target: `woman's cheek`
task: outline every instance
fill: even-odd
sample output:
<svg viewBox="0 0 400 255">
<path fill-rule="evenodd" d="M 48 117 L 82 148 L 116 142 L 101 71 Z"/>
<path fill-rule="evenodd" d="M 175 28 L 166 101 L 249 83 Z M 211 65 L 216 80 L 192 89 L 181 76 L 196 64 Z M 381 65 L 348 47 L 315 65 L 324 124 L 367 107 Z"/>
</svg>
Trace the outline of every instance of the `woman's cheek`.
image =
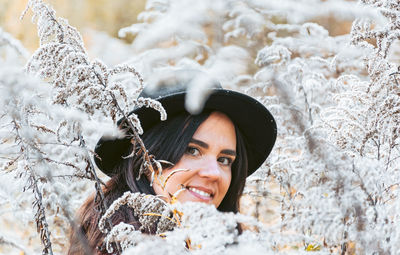
<svg viewBox="0 0 400 255">
<path fill-rule="evenodd" d="M 225 193 L 227 192 L 231 183 L 232 176 L 230 168 L 229 171 L 225 172 L 224 184 L 222 185 L 224 185 Z"/>
</svg>

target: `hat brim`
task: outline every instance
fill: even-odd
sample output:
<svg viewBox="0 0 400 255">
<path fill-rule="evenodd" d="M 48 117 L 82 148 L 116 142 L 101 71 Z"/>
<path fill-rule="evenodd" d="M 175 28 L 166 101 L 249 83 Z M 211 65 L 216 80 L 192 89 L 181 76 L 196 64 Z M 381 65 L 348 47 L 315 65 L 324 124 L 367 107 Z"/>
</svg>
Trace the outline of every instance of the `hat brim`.
<svg viewBox="0 0 400 255">
<path fill-rule="evenodd" d="M 239 92 L 223 89 L 214 89 L 205 102 L 203 110 L 219 111 L 227 115 L 242 133 L 246 146 L 248 161 L 248 176 L 256 171 L 266 159 L 270 153 L 274 145 L 277 134 L 277 128 L 276 123 L 273 117 L 266 107 L 255 99 Z M 127 154 L 131 142 L 127 139 L 108 139 L 103 137 L 96 146 L 95 152 L 101 159 L 95 158 L 96 165 L 106 174 L 110 176 L 116 164 Z M 185 111 L 185 92 L 180 92 L 157 99 L 163 106 L 166 111 L 169 119 Z M 161 121 L 159 112 L 153 109 L 144 107 L 133 110 L 131 113 L 137 114 L 141 122 L 144 132 Z"/>
</svg>

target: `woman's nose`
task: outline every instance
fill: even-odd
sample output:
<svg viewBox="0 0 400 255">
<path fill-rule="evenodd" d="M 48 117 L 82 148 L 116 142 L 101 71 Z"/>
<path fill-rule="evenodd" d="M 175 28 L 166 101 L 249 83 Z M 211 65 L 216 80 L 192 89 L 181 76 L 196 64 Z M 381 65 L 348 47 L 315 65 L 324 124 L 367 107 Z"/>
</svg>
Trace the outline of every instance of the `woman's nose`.
<svg viewBox="0 0 400 255">
<path fill-rule="evenodd" d="M 204 159 L 200 167 L 199 168 L 199 172 L 198 174 L 202 177 L 203 177 L 215 180 L 219 179 L 221 177 L 221 173 L 222 173 L 219 165 L 217 159 L 216 159 L 212 157 L 208 157 Z"/>
</svg>

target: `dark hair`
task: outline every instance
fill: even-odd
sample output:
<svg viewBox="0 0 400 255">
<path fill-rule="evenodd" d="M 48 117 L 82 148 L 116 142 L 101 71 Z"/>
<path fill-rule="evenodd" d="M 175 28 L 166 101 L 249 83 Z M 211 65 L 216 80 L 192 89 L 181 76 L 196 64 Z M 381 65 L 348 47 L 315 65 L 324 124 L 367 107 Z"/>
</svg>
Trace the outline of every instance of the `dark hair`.
<svg viewBox="0 0 400 255">
<path fill-rule="evenodd" d="M 146 131 L 142 137 L 144 143 L 150 154 L 154 155 L 156 159 L 162 159 L 175 164 L 179 161 L 184 154 L 190 141 L 201 123 L 205 121 L 210 115 L 210 111 L 195 115 L 191 115 L 184 113 L 160 123 Z M 105 199 L 106 206 L 110 206 L 112 202 L 118 198 L 126 191 L 138 192 L 154 195 L 154 191 L 146 177 L 142 176 L 138 179 L 138 172 L 142 163 L 142 157 L 134 156 L 123 160 L 116 166 L 113 172 L 116 173 L 107 183 L 104 189 Z M 240 131 L 235 125 L 237 149 L 237 156 L 232 165 L 232 176 L 230 185 L 226 195 L 217 209 L 224 212 L 238 212 L 239 208 L 239 199 L 243 191 L 248 168 L 245 142 Z M 97 226 L 101 216 L 98 207 L 98 203 L 92 195 L 84 204 L 79 211 L 80 229 L 81 234 L 86 235 L 89 245 L 92 249 L 97 247 L 102 244 L 104 238 L 104 234 L 100 232 Z M 134 216 L 131 208 L 123 206 L 110 218 L 114 226 L 122 221 L 134 225 L 137 229 L 141 226 Z M 74 231 L 71 235 L 71 242 L 69 254 L 80 254 L 82 250 L 79 243 L 78 235 Z M 130 152 L 140 149 L 131 144 Z M 156 223 L 155 228 L 149 232 L 154 235 L 156 228 Z M 100 249 L 106 254 L 105 249 Z"/>
</svg>

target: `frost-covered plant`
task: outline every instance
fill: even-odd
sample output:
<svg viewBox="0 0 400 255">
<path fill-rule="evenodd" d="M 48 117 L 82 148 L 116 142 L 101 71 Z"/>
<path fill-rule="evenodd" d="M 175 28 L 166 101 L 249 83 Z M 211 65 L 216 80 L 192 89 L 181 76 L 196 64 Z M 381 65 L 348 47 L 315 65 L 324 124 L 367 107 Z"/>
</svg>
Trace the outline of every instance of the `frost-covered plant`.
<svg viewBox="0 0 400 255">
<path fill-rule="evenodd" d="M 392 75 L 396 70 L 382 60 L 383 53 L 381 45 L 374 51 L 371 46 L 363 47 L 349 45 L 350 38 L 331 38 L 314 24 L 302 24 L 305 29 L 299 36 L 318 35 L 323 46 L 316 49 L 310 48 L 301 39 L 302 44 L 287 38 L 274 38 L 272 45 L 260 52 L 258 64 L 266 64 L 267 70 L 259 73 L 260 78 L 278 91 L 279 98 L 267 98 L 268 104 L 272 104 L 282 122 L 284 138 L 276 148 L 280 152 L 270 159 L 271 168 L 266 174 L 279 182 L 284 195 L 275 197 L 280 203 L 281 228 L 286 229 L 300 229 L 305 235 L 316 238 L 321 247 L 337 248 L 343 252 L 355 246 L 357 252 L 390 252 L 398 241 L 394 221 L 398 217 L 394 201 L 398 193 L 398 180 L 392 176 L 398 176 L 398 165 L 395 146 L 398 132 L 396 120 L 398 99 L 390 99 L 398 94 Z M 355 21 L 352 32 L 354 43 L 369 37 L 372 33 L 366 35 L 360 27 L 360 21 Z M 301 57 L 289 59 L 280 44 L 289 45 L 288 52 Z M 396 35 L 396 30 L 392 24 L 385 27 L 387 36 Z M 363 57 L 367 59 L 367 73 L 361 69 Z M 266 176 L 260 173 L 255 181 L 265 180 Z M 348 54 L 347 48 L 351 48 L 355 52 Z M 392 3 L 390 12 L 397 10 Z M 275 43 L 280 45 L 272 52 Z M 384 155 L 382 163 L 376 162 Z M 378 30 L 377 34 L 381 35 L 385 34 Z M 391 39 L 380 38 L 385 42 Z M 336 40 L 335 47 L 330 47 Z M 345 58 L 352 58 L 344 63 Z"/>
<path fill-rule="evenodd" d="M 105 223 L 106 219 L 113 215 L 122 205 L 126 205 L 133 209 L 134 214 L 138 219 L 141 225 L 138 230 L 145 232 L 145 231 L 150 232 L 151 229 L 155 227 L 156 229 L 156 233 L 164 233 L 165 231 L 172 230 L 175 225 L 175 221 L 171 219 L 172 215 L 172 211 L 169 209 L 168 204 L 161 199 L 147 194 L 125 192 L 121 197 L 114 201 L 112 205 L 108 209 L 99 222 L 99 229 L 104 232 L 108 232 L 105 228 Z M 154 222 L 158 222 L 156 226 L 153 226 Z"/>
<path fill-rule="evenodd" d="M 151 107 L 159 111 L 162 119 L 166 119 L 166 113 L 158 102 L 147 98 L 129 99 L 134 96 L 143 88 L 143 80 L 133 67 L 125 65 L 108 68 L 100 60 L 89 61 L 80 34 L 63 19 L 56 17 L 53 9 L 41 1 L 29 1 L 27 8 L 32 9 L 38 28 L 40 47 L 27 62 L 26 69 L 28 75 L 34 74 L 48 83 L 44 85 L 36 79 L 24 87 L 26 80 L 31 79 L 21 71 L 10 72 L 8 69 L 1 75 L 4 106 L 1 117 L 5 124 L 3 128 L 2 144 L 7 150 L 1 151 L 5 161 L 5 170 L 10 169 L 19 176 L 27 178 L 26 189 L 32 189 L 35 196 L 33 203 L 36 212 L 35 216 L 37 227 L 44 247 L 42 253 L 53 254 L 51 236 L 46 212 L 50 213 L 52 219 L 63 218 L 58 222 L 68 222 L 62 228 L 66 237 L 70 223 L 74 232 L 76 226 L 70 208 L 65 185 L 59 184 L 56 180 L 68 178 L 89 178 L 95 182 L 96 194 L 100 202 L 100 211 L 105 212 L 104 194 L 101 187 L 103 183 L 97 175 L 92 160 L 94 153 L 86 146 L 87 139 L 91 142 L 96 138 L 92 138 L 96 127 L 103 126 L 106 133 L 116 133 L 114 127 L 116 118 L 124 117 L 132 132 L 132 138 L 140 147 L 148 169 L 154 172 L 152 165 L 160 165 L 147 151 L 138 135 L 142 132 L 137 116 L 129 113 L 134 107 L 141 106 Z M 139 83 L 133 83 L 131 77 L 120 77 L 125 73 L 132 73 Z M 123 86 L 127 84 L 131 86 L 129 94 Z M 108 220 L 108 228 L 111 229 L 112 225 Z"/>
<path fill-rule="evenodd" d="M 40 184 L 40 179 L 42 175 L 44 178 L 49 171 L 47 164 L 53 165 L 62 164 L 53 159 L 49 158 L 41 143 L 46 141 L 45 136 L 54 132 L 47 126 L 49 116 L 45 111 L 49 106 L 47 101 L 42 101 L 45 91 L 38 91 L 37 86 L 38 82 L 34 80 L 29 82 L 29 78 L 23 73 L 21 69 L 7 69 L 2 71 L 0 81 L 3 94 L 1 99 L 3 107 L 2 112 L 2 143 L 1 141 L 3 164 L 4 170 L 13 170 L 17 176 L 26 178 L 25 189 L 32 189 L 34 196 L 33 204 L 35 211 L 35 218 L 37 229 L 41 236 L 44 247 L 43 252 L 47 254 L 52 254 L 52 250 L 50 238 L 50 233 L 47 222 L 45 204 L 43 196 L 43 190 Z"/>
<path fill-rule="evenodd" d="M 187 254 L 228 254 L 240 248 L 240 246 L 247 242 L 251 243 L 257 252 L 273 252 L 269 243 L 276 242 L 273 236 L 265 230 L 264 226 L 253 218 L 239 214 L 218 212 L 215 206 L 206 204 L 189 202 L 184 204 L 177 203 L 171 204 L 151 195 L 127 192 L 122 196 L 115 200 L 99 222 L 99 226 L 102 231 L 107 232 L 104 228 L 105 220 L 113 214 L 121 206 L 126 205 L 132 208 L 141 223 L 141 228 L 136 230 L 134 226 L 122 222 L 113 228 L 107 235 L 106 240 L 108 252 L 112 253 L 113 249 L 109 242 L 119 242 L 123 250 L 123 254 L 137 254 L 147 249 L 146 254 L 174 254 L 178 253 Z M 238 223 L 246 224 L 247 228 L 254 228 L 258 230 L 258 235 L 251 231 L 245 231 L 239 236 Z M 154 236 L 150 236 L 142 233 L 145 228 L 151 228 L 156 227 L 158 235 Z M 287 236 L 286 240 L 291 240 Z M 154 222 L 158 223 L 154 226 Z"/>
<path fill-rule="evenodd" d="M 396 200 L 398 199 L 400 182 L 399 178 L 400 152 L 399 148 L 400 90 L 397 79 L 398 71 L 397 65 L 391 62 L 388 54 L 391 48 L 395 47 L 394 41 L 399 39 L 400 5 L 398 1 L 360 1 L 361 3 L 377 7 L 381 14 L 386 18 L 387 22 L 383 25 L 375 23 L 375 29 L 371 28 L 371 21 L 358 19 L 354 22 L 352 30 L 352 43 L 371 52 L 365 58 L 365 66 L 368 73 L 368 79 L 354 76 L 342 76 L 337 79 L 337 92 L 333 95 L 338 107 L 327 108 L 323 114 L 330 140 L 334 142 L 353 159 L 353 171 L 359 179 L 357 183 L 367 197 L 364 206 L 368 220 L 364 224 L 369 230 L 365 236 L 357 238 L 364 249 L 372 250 L 387 253 L 395 253 L 398 248 L 399 236 L 399 228 L 395 225 L 396 220 L 400 217 Z"/>
<path fill-rule="evenodd" d="M 108 234 L 105 240 L 108 252 L 112 253 L 113 249 L 109 242 L 121 242 L 121 247 L 125 249 L 137 243 L 142 238 L 137 234 L 133 234 L 139 231 L 150 233 L 155 228 L 156 234 L 161 234 L 171 230 L 177 225 L 176 219 L 173 219 L 173 211 L 169 208 L 168 204 L 161 199 L 152 195 L 137 193 L 125 192 L 122 196 L 113 202 L 99 221 L 99 229 L 104 233 L 108 233 Z M 105 221 L 109 218 L 123 205 L 126 205 L 132 208 L 134 214 L 137 218 L 140 224 L 139 230 L 134 228 L 138 226 L 128 225 L 122 222 L 112 229 L 110 233 L 105 227 Z"/>
</svg>

